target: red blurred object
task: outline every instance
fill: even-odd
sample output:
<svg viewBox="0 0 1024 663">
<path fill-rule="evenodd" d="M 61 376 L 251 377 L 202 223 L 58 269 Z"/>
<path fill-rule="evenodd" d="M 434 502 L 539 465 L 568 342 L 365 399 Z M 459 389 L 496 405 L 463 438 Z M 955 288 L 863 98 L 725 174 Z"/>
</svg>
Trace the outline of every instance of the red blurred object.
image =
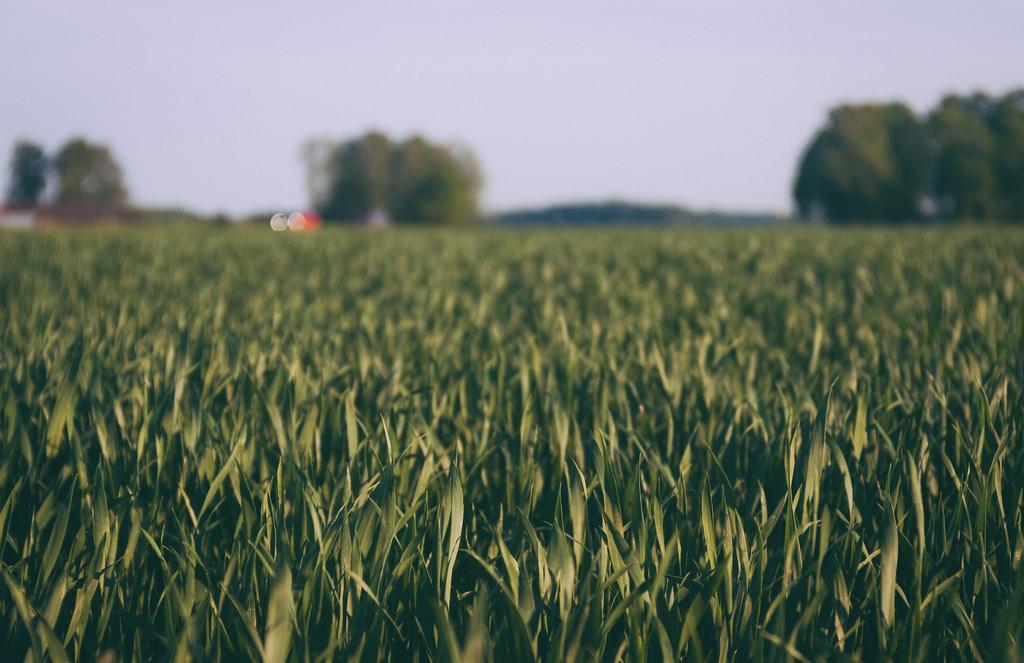
<svg viewBox="0 0 1024 663">
<path fill-rule="evenodd" d="M 314 211 L 301 212 L 305 220 L 305 224 L 302 230 L 314 230 L 320 228 L 322 225 L 322 220 L 319 214 Z"/>
<path fill-rule="evenodd" d="M 304 212 L 293 212 L 287 219 L 287 229 L 294 231 L 310 231 L 315 230 L 321 227 L 322 223 L 320 216 L 314 211 L 306 211 Z"/>
</svg>

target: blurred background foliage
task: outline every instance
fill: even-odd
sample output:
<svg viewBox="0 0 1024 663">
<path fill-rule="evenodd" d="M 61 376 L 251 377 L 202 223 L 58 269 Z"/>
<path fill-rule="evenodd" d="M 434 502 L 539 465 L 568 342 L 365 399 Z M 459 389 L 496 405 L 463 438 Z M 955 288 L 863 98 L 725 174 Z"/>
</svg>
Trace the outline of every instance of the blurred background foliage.
<svg viewBox="0 0 1024 663">
<path fill-rule="evenodd" d="M 475 156 L 466 148 L 434 143 L 417 134 L 398 142 L 380 132 L 373 131 L 353 139 L 339 142 L 328 139 L 313 139 L 302 148 L 307 171 L 307 183 L 314 208 L 328 221 L 356 222 L 364 221 L 373 214 L 383 214 L 399 223 L 447 223 L 460 225 L 475 221 L 478 209 L 478 195 L 484 179 Z"/>
<path fill-rule="evenodd" d="M 109 146 L 79 137 L 73 137 L 65 142 L 54 155 L 48 156 L 42 146 L 27 140 L 19 141 L 13 149 L 9 164 L 9 182 L 4 203 L 11 208 L 35 208 L 47 202 L 47 190 L 52 184 L 53 190 L 49 201 L 56 205 L 71 206 L 81 205 L 119 207 L 128 202 L 128 193 L 121 166 Z"/>
<path fill-rule="evenodd" d="M 983 93 L 945 96 L 937 106 L 921 116 L 903 102 L 847 104 L 833 108 L 804 151 L 797 166 L 793 190 L 796 217 L 839 223 L 938 221 L 1024 221 L 1024 88 L 996 97 Z M 350 139 L 314 138 L 301 147 L 310 203 L 327 222 L 435 224 L 465 225 L 486 218 L 506 224 L 668 224 L 701 221 L 722 226 L 777 221 L 775 214 L 691 210 L 682 206 L 619 200 L 561 202 L 545 208 L 512 210 L 485 215 L 479 208 L 484 175 L 476 157 L 468 147 L 437 143 L 417 134 L 399 141 L 377 130 Z M 40 145 L 24 140 L 15 145 L 10 158 L 6 205 L 12 208 L 32 208 L 49 203 L 67 208 L 90 206 L 119 208 L 129 200 L 122 169 L 109 146 L 76 136 L 49 157 Z"/>
<path fill-rule="evenodd" d="M 818 131 L 802 156 L 794 186 L 794 199 L 800 216 L 838 222 L 867 221 L 899 222 L 926 219 L 957 220 L 1024 220 L 1024 88 L 996 98 L 978 92 L 969 96 L 950 95 L 922 118 L 902 103 L 843 105 L 831 110 L 827 123 Z"/>
</svg>

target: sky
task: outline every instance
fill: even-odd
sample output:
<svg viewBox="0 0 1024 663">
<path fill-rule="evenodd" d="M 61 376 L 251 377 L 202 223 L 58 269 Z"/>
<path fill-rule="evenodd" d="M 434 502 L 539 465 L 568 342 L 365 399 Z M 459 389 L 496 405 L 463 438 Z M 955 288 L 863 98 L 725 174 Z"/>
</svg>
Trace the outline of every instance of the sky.
<svg viewBox="0 0 1024 663">
<path fill-rule="evenodd" d="M 1001 93 L 1024 84 L 1024 3 L 1017 0 L 673 0 L 549 0 L 315 1 L 0 0 L 0 156 L 5 162 L 16 139 L 27 137 L 54 151 L 70 136 L 79 135 L 110 144 L 123 167 L 134 202 L 232 213 L 301 207 L 308 204 L 299 147 L 310 137 L 348 138 L 375 127 L 401 138 L 415 132 L 472 147 L 485 171 L 484 207 L 495 210 L 572 200 L 622 198 L 737 211 L 789 211 L 791 186 L 800 153 L 831 107 L 839 103 L 901 99 L 922 112 L 950 91 Z"/>
</svg>

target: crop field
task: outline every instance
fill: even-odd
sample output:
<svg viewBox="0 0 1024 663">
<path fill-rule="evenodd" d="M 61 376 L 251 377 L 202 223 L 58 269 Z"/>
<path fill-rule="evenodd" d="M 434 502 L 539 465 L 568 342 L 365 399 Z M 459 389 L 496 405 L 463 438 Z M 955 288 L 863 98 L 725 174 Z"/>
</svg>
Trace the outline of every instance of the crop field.
<svg viewBox="0 0 1024 663">
<path fill-rule="evenodd" d="M 0 657 L 4 660 L 234 660 L 299 661 L 1022 660 L 1024 605 L 1024 231 L 1002 228 L 917 230 L 328 231 L 300 237 L 259 231 L 109 230 L 0 234 Z"/>
</svg>

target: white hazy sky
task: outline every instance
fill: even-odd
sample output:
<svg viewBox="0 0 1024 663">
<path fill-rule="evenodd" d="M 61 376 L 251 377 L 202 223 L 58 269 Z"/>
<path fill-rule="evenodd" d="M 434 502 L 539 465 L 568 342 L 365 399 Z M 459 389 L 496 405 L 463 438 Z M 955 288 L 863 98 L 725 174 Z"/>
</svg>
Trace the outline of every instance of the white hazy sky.
<svg viewBox="0 0 1024 663">
<path fill-rule="evenodd" d="M 111 144 L 124 167 L 134 200 L 233 212 L 304 205 L 306 198 L 298 146 L 311 135 L 347 137 L 374 126 L 400 136 L 413 132 L 474 147 L 486 173 L 485 205 L 492 209 L 572 199 L 622 197 L 742 210 L 789 210 L 789 188 L 800 151 L 831 105 L 844 101 L 905 99 L 920 111 L 936 102 L 944 92 L 983 88 L 998 94 L 1024 83 L 1024 3 L 1017 0 L 701 0 L 546 0 L 320 1 L 120 0 L 110 1 L 0 0 L 0 159 L 19 137 L 35 139 L 51 150 L 74 133 Z"/>
</svg>

